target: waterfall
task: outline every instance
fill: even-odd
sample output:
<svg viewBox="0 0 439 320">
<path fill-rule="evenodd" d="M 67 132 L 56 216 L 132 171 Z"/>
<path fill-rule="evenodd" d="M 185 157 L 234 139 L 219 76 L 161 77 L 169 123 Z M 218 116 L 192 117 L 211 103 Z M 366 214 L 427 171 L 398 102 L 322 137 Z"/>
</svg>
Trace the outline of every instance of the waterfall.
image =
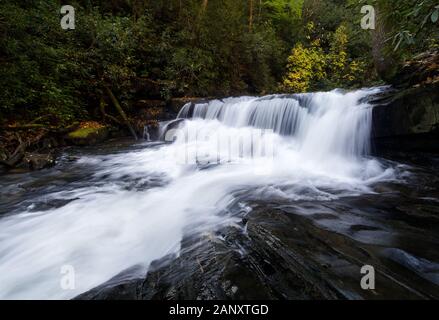
<svg viewBox="0 0 439 320">
<path fill-rule="evenodd" d="M 349 156 L 359 156 L 368 154 L 370 146 L 371 110 L 369 104 L 360 102 L 365 95 L 375 92 L 379 89 L 352 92 L 345 94 L 339 91 L 291 95 L 275 95 L 258 98 L 249 97 L 231 98 L 198 104 L 188 103 L 181 110 L 177 118 L 212 120 L 217 120 L 229 127 L 240 128 L 250 127 L 264 129 L 271 129 L 277 134 L 284 136 L 290 136 L 299 144 L 301 152 L 312 154 L 337 154 Z"/>
<path fill-rule="evenodd" d="M 168 143 L 157 146 L 146 145 L 144 149 L 105 155 L 83 156 L 75 163 L 68 163 L 68 172 L 89 170 L 92 174 L 81 177 L 83 183 L 79 188 L 77 179 L 65 182 L 24 204 L 18 209 L 0 220 L 0 298 L 71 298 L 106 281 L 120 272 L 135 265 L 143 265 L 145 272 L 152 261 L 170 253 L 178 252 L 183 235 L 208 231 L 240 221 L 239 212 L 232 215 L 234 203 L 245 207 L 247 199 L 241 198 L 242 191 L 259 201 L 330 200 L 372 192 L 370 187 L 374 182 L 395 178 L 393 169 L 368 156 L 371 122 L 371 108 L 362 100 L 375 89 L 345 93 L 338 91 L 310 94 L 231 98 L 200 104 L 188 104 L 181 111 L 174 125 L 166 124 L 164 136 L 174 130 Z M 75 269 L 76 285 L 75 290 L 63 290 L 60 286 L 60 270 L 65 265 Z M 38 204 L 42 203 L 63 203 L 49 208 Z"/>
<path fill-rule="evenodd" d="M 149 142 L 150 141 L 151 141 L 149 130 L 148 125 L 145 125 L 144 128 L 143 135 L 143 139 Z"/>
</svg>

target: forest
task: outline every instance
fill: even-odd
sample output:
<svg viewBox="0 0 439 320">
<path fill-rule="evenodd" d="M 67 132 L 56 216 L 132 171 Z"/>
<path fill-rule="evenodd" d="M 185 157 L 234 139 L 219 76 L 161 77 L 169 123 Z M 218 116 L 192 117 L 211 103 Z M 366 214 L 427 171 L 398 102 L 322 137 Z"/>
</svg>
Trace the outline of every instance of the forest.
<svg viewBox="0 0 439 320">
<path fill-rule="evenodd" d="M 221 97 L 247 94 L 260 95 L 271 93 L 293 93 L 341 88 L 356 88 L 389 82 L 404 61 L 423 51 L 438 47 L 438 6 L 435 0 L 241 0 L 115 0 L 107 1 L 89 0 L 61 1 L 27 0 L 23 1 L 3 0 L 0 5 L 0 88 L 0 126 L 38 124 L 56 126 L 65 126 L 79 120 L 102 120 L 115 124 L 123 120 L 111 103 L 116 99 L 129 115 L 137 98 L 169 100 L 174 97 Z M 75 7 L 75 30 L 62 30 L 60 9 L 65 3 Z M 374 5 L 376 17 L 376 30 L 362 30 L 360 23 L 364 15 L 361 11 L 363 5 Z M 102 105 L 111 105 L 104 110 Z"/>
<path fill-rule="evenodd" d="M 176 310 L 172 300 L 439 300 L 439 1 L 431 0 L 0 0 L 0 299 L 165 300 L 160 310 L 196 314 L 187 304 Z M 230 304 L 226 312 L 242 312 L 244 304 Z M 245 312 L 262 315 L 262 309 L 254 305 Z M 268 305 L 271 313 L 282 304 Z M 320 309 L 305 304 L 306 312 Z"/>
</svg>

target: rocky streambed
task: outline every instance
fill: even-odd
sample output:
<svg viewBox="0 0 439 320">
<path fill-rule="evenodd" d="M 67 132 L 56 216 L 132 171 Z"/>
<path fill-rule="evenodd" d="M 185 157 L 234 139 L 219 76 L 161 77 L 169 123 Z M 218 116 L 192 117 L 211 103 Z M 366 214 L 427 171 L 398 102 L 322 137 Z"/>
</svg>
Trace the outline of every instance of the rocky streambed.
<svg viewBox="0 0 439 320">
<path fill-rule="evenodd" d="M 77 297 L 77 299 L 439 299 L 439 293 L 439 190 L 439 177 L 435 169 L 439 162 L 439 158 L 428 158 L 415 159 L 416 164 L 409 162 L 410 174 L 404 183 L 381 183 L 374 186 L 376 193 L 334 201 L 300 201 L 296 202 L 274 201 L 258 201 L 251 196 L 251 192 L 243 192 L 235 203 L 231 204 L 227 212 L 239 217 L 239 223 L 212 232 L 187 236 L 183 239 L 181 252 L 152 262 L 147 273 L 139 277 L 138 269 L 134 267 L 124 271 L 104 284 Z M 363 276 L 361 270 L 364 265 L 374 266 L 376 274 L 375 290 L 363 290 L 360 283 Z"/>
<path fill-rule="evenodd" d="M 376 194 L 367 194 L 328 201 L 286 201 L 282 199 L 262 200 L 249 189 L 234 194 L 236 198 L 222 214 L 236 218 L 235 223 L 207 232 L 193 233 L 189 225 L 181 243 L 179 252 L 152 261 L 146 272 L 144 265 L 134 264 L 97 287 L 79 295 L 76 299 L 433 299 L 439 298 L 439 178 L 437 169 L 439 158 L 429 155 L 411 155 L 406 157 L 401 169 L 408 172 L 405 181 L 377 183 L 373 188 Z M 101 157 L 114 152 L 122 153 L 128 150 L 143 150 L 144 145 L 133 146 L 127 141 L 108 143 L 97 148 L 71 150 L 70 154 L 63 157 L 57 167 L 31 173 L 3 176 L 1 181 L 2 193 L 0 207 L 3 217 L 29 206 L 29 211 L 43 214 L 79 201 L 77 197 L 60 197 L 66 192 L 86 186 L 102 188 L 104 184 L 116 183 L 126 190 L 146 190 L 166 185 L 167 182 L 158 177 L 151 179 L 111 178 L 92 175 L 96 164 L 76 161 L 82 157 Z M 361 285 L 361 268 L 365 265 L 374 266 L 376 273 L 375 290 L 362 290 Z M 52 199 L 45 197 L 50 193 L 59 193 L 59 197 Z"/>
<path fill-rule="evenodd" d="M 300 101 L 290 97 L 242 98 L 200 105 L 196 110 L 201 115 L 215 115 L 220 109 L 231 110 L 221 121 L 231 121 L 225 125 L 214 119 L 193 119 L 183 123 L 191 128 L 210 128 L 221 133 L 224 141 L 246 137 L 248 127 L 234 126 L 236 119 L 247 119 L 255 127 L 261 124 L 279 129 L 271 170 L 260 176 L 257 169 L 266 168 L 266 157 L 258 158 L 256 162 L 234 163 L 230 161 L 209 162 L 179 163 L 182 155 L 203 154 L 212 148 L 211 141 L 141 142 L 115 140 L 89 147 L 66 149 L 55 167 L 27 173 L 1 175 L 0 185 L 0 298 L 130 299 L 439 299 L 439 157 L 423 146 L 423 153 L 396 147 L 399 133 L 384 126 L 381 130 L 394 141 L 376 149 L 373 157 L 362 153 L 369 143 L 369 122 L 372 118 L 380 123 L 379 112 L 358 100 L 368 92 L 310 94 Z M 60 289 L 60 269 L 64 266 L 71 267 L 77 277 L 75 290 Z M 363 266 L 373 267 L 375 280 L 373 288 L 362 288 Z M 382 101 L 378 108 L 391 108 L 395 100 L 381 95 L 368 101 Z M 371 132 L 376 146 L 379 133 L 376 121 Z M 281 116 L 285 120 L 279 128 L 271 121 Z M 297 134 L 295 124 L 300 122 L 307 131 Z M 415 137 L 426 132 L 411 132 Z"/>
</svg>

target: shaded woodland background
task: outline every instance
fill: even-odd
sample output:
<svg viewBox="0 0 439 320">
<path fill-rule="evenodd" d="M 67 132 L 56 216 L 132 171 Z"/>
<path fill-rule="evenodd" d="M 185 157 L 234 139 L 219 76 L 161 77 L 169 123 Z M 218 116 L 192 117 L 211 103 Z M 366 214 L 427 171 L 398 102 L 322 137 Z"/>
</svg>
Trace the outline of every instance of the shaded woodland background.
<svg viewBox="0 0 439 320">
<path fill-rule="evenodd" d="M 186 96 L 207 97 L 284 92 L 298 92 L 367 86 L 389 82 L 406 60 L 424 51 L 437 48 L 439 4 L 434 0 L 417 1 L 411 0 L 190 0 L 90 0 L 63 1 L 29 0 L 21 1 L 3 0 L 0 5 L 0 125 L 37 123 L 47 125 L 67 125 L 77 120 L 100 119 L 111 122 L 121 121 L 119 113 L 112 107 L 104 108 L 116 101 L 130 115 L 133 103 L 138 97 L 165 100 Z M 60 26 L 60 7 L 64 4 L 74 5 L 76 12 L 76 30 L 64 31 Z M 361 30 L 361 7 L 366 4 L 374 5 L 378 18 L 376 30 Z"/>
</svg>

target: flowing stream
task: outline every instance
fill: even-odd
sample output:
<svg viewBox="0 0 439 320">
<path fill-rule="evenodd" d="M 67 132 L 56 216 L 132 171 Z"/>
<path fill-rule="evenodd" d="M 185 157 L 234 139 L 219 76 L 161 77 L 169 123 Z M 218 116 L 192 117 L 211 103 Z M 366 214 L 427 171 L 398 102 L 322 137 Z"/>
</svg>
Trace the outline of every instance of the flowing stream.
<svg viewBox="0 0 439 320">
<path fill-rule="evenodd" d="M 371 108 L 363 99 L 379 88 L 345 93 L 338 91 L 290 96 L 245 97 L 216 100 L 203 104 L 187 104 L 179 114 L 180 125 L 163 133 L 172 142 L 148 142 L 127 147 L 114 146 L 106 149 L 91 148 L 86 151 L 66 152 L 56 167 L 38 172 L 0 177 L 0 299 L 68 299 L 99 285 L 125 269 L 138 265 L 141 275 L 146 272 L 150 263 L 170 253 L 178 253 L 184 234 L 206 232 L 225 225 L 236 224 L 241 214 L 229 209 L 237 204 L 242 215 L 248 208 L 246 202 L 238 197 L 239 191 L 247 191 L 260 200 L 311 201 L 335 201 L 339 199 L 377 193 L 375 184 L 385 182 L 402 182 L 410 175 L 409 169 L 395 163 L 370 157 Z M 74 270 L 74 289 L 61 287 L 65 270 Z"/>
</svg>

